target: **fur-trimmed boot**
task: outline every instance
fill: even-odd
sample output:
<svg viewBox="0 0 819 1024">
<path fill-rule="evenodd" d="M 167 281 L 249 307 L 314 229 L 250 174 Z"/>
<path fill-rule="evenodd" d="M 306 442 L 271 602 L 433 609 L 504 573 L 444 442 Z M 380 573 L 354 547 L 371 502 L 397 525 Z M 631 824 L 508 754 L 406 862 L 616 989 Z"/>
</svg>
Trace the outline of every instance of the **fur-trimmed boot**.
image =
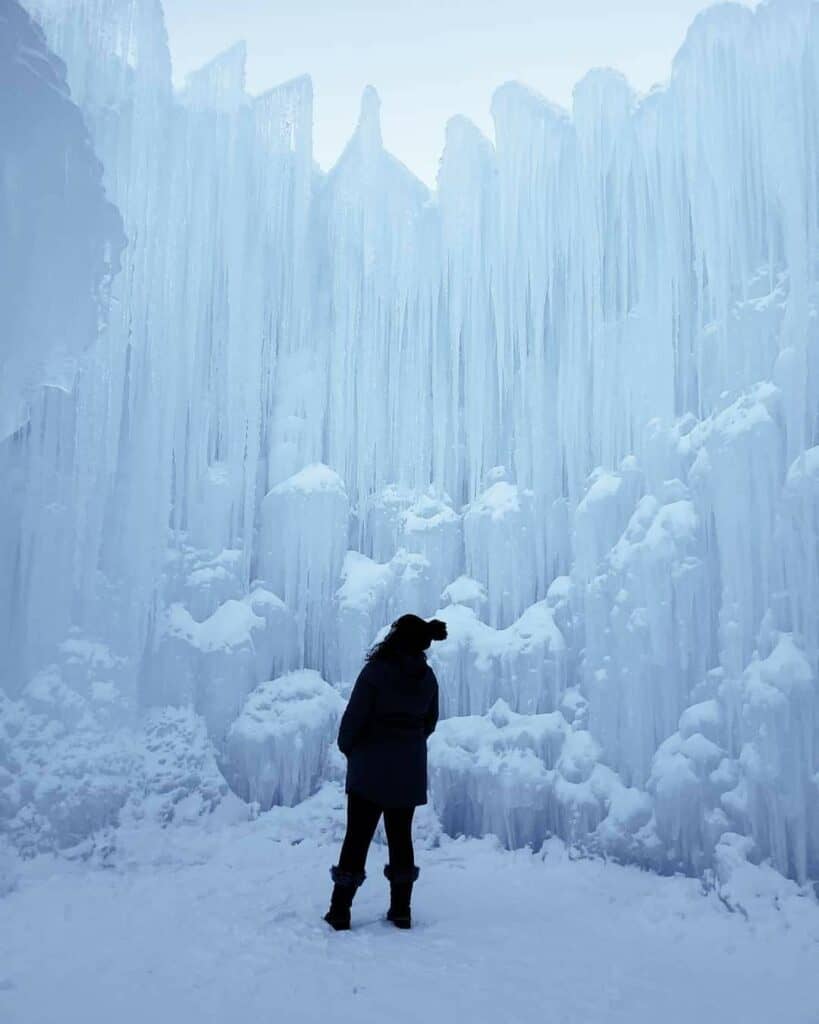
<svg viewBox="0 0 819 1024">
<path fill-rule="evenodd" d="M 349 930 L 351 925 L 351 905 L 357 889 L 364 882 L 366 875 L 363 870 L 359 873 L 344 871 L 338 866 L 334 866 L 329 870 L 334 883 L 329 911 L 324 915 L 324 920 L 336 930 Z"/>
<path fill-rule="evenodd" d="M 391 897 L 387 918 L 397 927 L 403 929 L 411 929 L 411 910 L 410 905 L 413 885 L 419 875 L 419 870 L 418 866 L 398 868 L 387 864 L 384 868 L 384 875 L 389 880 Z"/>
</svg>

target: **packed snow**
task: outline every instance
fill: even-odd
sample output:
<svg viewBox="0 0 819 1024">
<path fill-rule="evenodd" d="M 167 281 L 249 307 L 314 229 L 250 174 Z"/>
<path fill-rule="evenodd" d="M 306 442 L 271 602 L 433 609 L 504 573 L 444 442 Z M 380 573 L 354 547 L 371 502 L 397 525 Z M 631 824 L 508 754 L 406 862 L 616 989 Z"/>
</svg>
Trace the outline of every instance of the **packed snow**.
<svg viewBox="0 0 819 1024">
<path fill-rule="evenodd" d="M 427 819 L 418 824 L 420 876 L 413 899 L 413 931 L 400 933 L 384 920 L 388 886 L 380 871 L 387 851 L 380 841 L 370 850 L 367 879 L 353 903 L 353 931 L 335 934 L 322 922 L 343 823 L 341 792 L 331 784 L 298 808 L 277 808 L 251 821 L 170 828 L 119 829 L 116 846 L 100 847 L 86 860 L 28 861 L 7 884 L 0 941 L 0 1019 L 11 1024 L 80 1019 L 88 1024 L 265 1019 L 275 1016 L 296 1024 L 433 1020 L 638 1024 L 742 1021 L 746 1024 L 816 1024 L 819 1001 L 816 959 L 819 925 L 817 908 L 776 871 L 748 865 L 741 836 L 721 849 L 717 871 L 707 884 L 685 877 L 667 878 L 598 860 L 578 859 L 559 840 L 551 840 L 541 852 L 503 850 L 495 838 L 450 840 Z"/>
</svg>

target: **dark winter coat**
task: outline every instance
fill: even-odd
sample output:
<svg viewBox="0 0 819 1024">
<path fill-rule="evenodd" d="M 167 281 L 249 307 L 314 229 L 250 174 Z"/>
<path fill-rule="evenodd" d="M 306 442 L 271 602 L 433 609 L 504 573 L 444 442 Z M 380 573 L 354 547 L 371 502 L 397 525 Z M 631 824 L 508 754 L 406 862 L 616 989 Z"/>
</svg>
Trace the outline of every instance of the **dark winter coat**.
<svg viewBox="0 0 819 1024">
<path fill-rule="evenodd" d="M 348 760 L 346 790 L 386 808 L 418 806 L 427 802 L 427 761 L 426 740 L 435 728 L 438 718 L 438 683 L 423 654 L 369 660 L 359 674 L 340 724 L 337 744 Z"/>
</svg>

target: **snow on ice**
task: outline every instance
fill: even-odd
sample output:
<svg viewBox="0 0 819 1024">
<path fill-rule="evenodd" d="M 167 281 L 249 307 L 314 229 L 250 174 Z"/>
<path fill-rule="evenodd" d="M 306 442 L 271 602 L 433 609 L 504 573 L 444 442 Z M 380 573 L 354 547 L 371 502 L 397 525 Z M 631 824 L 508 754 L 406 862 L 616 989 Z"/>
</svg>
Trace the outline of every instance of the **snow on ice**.
<svg viewBox="0 0 819 1024">
<path fill-rule="evenodd" d="M 292 806 L 313 795 L 329 772 L 330 747 L 344 706 L 342 696 L 313 670 L 301 670 L 262 684 L 249 697 L 241 713 L 230 727 L 226 744 L 227 776 L 237 793 L 266 810 L 275 805 Z"/>
</svg>

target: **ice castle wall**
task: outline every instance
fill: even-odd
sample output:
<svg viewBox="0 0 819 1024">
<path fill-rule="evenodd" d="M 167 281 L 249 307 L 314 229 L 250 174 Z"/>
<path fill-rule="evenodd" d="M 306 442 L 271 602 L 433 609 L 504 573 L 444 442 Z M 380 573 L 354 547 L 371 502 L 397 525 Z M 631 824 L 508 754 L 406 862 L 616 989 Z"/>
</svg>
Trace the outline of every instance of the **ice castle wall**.
<svg viewBox="0 0 819 1024">
<path fill-rule="evenodd" d="M 726 4 L 698 16 L 675 60 L 668 85 L 639 98 L 616 71 L 594 70 L 577 85 L 569 112 L 510 82 L 493 97 L 494 143 L 462 117 L 449 122 L 437 186 L 432 194 L 383 148 L 376 91 L 365 90 L 358 127 L 336 166 L 325 175 L 312 163 L 312 84 L 300 78 L 256 98 L 245 93 L 243 45 L 215 58 L 174 94 L 159 0 L 30 0 L 54 51 L 62 57 L 128 238 L 98 342 L 82 359 L 71 391 L 31 397 L 26 430 L 0 444 L 0 472 L 12 483 L 1 543 L 0 607 L 15 610 L 15 651 L 2 685 L 14 697 L 48 667 L 65 674 L 67 635 L 100 645 L 116 659 L 115 685 L 131 711 L 170 701 L 196 708 L 218 746 L 254 688 L 295 667 L 315 670 L 345 694 L 367 647 L 400 610 L 447 617 L 453 637 L 435 656 L 446 717 L 433 757 L 433 797 L 450 831 L 497 831 L 511 846 L 559 834 L 667 869 L 704 870 L 722 834 L 750 835 L 756 855 L 798 878 L 817 873 L 819 618 L 819 320 L 817 299 L 819 6 L 809 0 L 772 0 L 754 10 Z M 560 751 L 545 752 L 517 716 L 560 740 Z"/>
</svg>

